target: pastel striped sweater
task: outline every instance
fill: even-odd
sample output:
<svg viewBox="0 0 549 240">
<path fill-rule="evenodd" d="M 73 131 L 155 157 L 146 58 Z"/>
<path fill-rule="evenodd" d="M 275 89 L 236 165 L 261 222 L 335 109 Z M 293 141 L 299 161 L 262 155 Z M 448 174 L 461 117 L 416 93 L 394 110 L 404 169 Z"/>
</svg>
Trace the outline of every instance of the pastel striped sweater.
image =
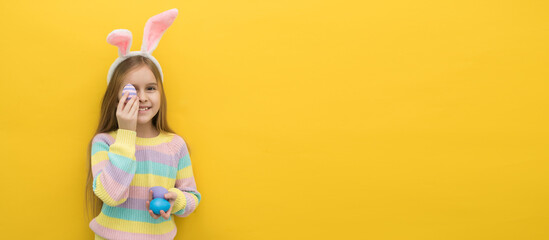
<svg viewBox="0 0 549 240">
<path fill-rule="evenodd" d="M 178 134 L 161 132 L 157 137 L 149 138 L 139 138 L 134 130 L 119 129 L 111 132 L 97 134 L 92 141 L 91 155 L 93 179 L 93 191 L 103 202 L 101 213 L 90 222 L 89 226 L 95 234 L 107 239 L 156 240 L 173 239 L 177 231 L 173 215 L 180 217 L 186 217 L 196 209 L 201 199 L 201 195 L 197 190 L 187 146 L 183 139 Z M 167 221 L 162 217 L 155 219 L 150 216 L 146 207 L 146 201 L 148 201 L 148 189 L 154 186 L 161 186 L 178 195 L 172 210 L 172 215 Z"/>
</svg>

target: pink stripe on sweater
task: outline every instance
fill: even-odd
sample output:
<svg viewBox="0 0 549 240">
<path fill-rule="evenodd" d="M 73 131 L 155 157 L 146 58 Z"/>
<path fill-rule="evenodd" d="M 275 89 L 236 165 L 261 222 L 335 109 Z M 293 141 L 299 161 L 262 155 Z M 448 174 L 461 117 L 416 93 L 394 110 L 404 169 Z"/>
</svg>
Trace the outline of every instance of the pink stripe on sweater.
<svg viewBox="0 0 549 240">
<path fill-rule="evenodd" d="M 176 149 L 178 149 L 179 148 L 172 145 L 176 145 L 175 144 L 171 142 L 166 142 L 168 143 L 162 143 L 158 145 L 153 146 L 141 145 L 135 145 L 136 149 L 135 147 L 136 152 L 139 151 L 144 151 L 152 149 L 154 149 L 154 151 L 164 154 L 172 154 L 172 152 Z"/>
<path fill-rule="evenodd" d="M 101 183 L 108 194 L 114 201 L 119 201 L 124 198 L 128 197 L 129 193 L 126 191 L 122 191 L 127 188 L 126 186 L 130 184 L 124 185 L 123 185 L 119 183 L 108 174 L 104 171 L 100 176 Z M 131 179 L 126 179 L 126 181 L 130 181 L 131 183 Z M 124 174 L 130 175 L 128 174 L 124 172 Z M 112 167 L 116 168 L 115 166 Z"/>
<path fill-rule="evenodd" d="M 196 183 L 193 175 L 190 177 L 176 180 L 175 186 L 176 186 L 182 190 L 185 188 L 196 188 Z"/>
<path fill-rule="evenodd" d="M 139 210 L 148 211 L 147 207 L 146 206 L 146 201 L 148 201 L 148 199 L 142 199 L 128 198 L 124 203 L 116 207 L 118 207 L 130 209 L 134 209 Z"/>
<path fill-rule="evenodd" d="M 195 200 L 191 195 L 191 193 L 184 192 L 185 197 L 187 202 L 184 213 L 182 215 L 178 215 L 176 216 L 182 217 L 186 217 L 192 213 L 193 213 L 197 206 Z"/>
<path fill-rule="evenodd" d="M 116 176 L 114 179 L 120 184 L 124 186 L 129 186 L 132 180 L 134 175 L 127 172 L 119 168 L 113 164 L 108 164 L 103 170 L 103 172 L 106 172 L 110 177 Z"/>
<path fill-rule="evenodd" d="M 104 167 L 110 162 L 107 160 L 103 160 L 105 161 L 100 161 L 102 162 L 95 164 L 97 165 L 92 166 L 92 170 L 93 176 L 97 176 L 97 173 L 103 169 L 104 169 Z"/>
<path fill-rule="evenodd" d="M 96 143 L 97 142 L 104 142 L 108 144 L 109 146 L 113 144 L 115 140 L 115 139 L 110 136 L 109 134 L 105 133 L 100 133 L 95 136 L 92 141 L 92 145 Z"/>
<path fill-rule="evenodd" d="M 130 186 L 130 195 L 129 197 L 136 199 L 146 199 L 148 200 L 149 195 L 148 191 L 150 188 L 150 187 L 132 186 Z"/>
<path fill-rule="evenodd" d="M 149 198 L 148 191 L 150 188 L 151 187 L 132 186 L 130 186 L 129 189 L 129 194 L 128 198 L 139 199 L 144 200 L 148 200 Z"/>
<path fill-rule="evenodd" d="M 162 164 L 173 167 L 177 167 L 179 158 L 178 160 L 175 154 L 168 154 L 160 153 L 156 151 L 152 150 L 139 150 L 141 151 L 136 151 L 135 155 L 137 163 L 138 162 L 143 162 L 148 161 Z"/>
<path fill-rule="evenodd" d="M 187 150 L 181 149 L 187 145 L 184 140 L 179 136 L 175 135 L 171 141 L 157 145 L 153 146 L 141 145 L 135 145 L 135 150 L 137 151 L 139 150 L 154 149 L 159 152 L 166 154 L 169 154 L 173 152 L 179 152 L 182 150 L 186 153 Z M 95 144 L 97 142 L 103 142 L 110 146 L 117 140 L 107 133 L 101 133 L 96 135 L 92 141 L 92 144 Z"/>
<path fill-rule="evenodd" d="M 177 232 L 176 226 L 172 231 L 162 235 L 145 234 L 139 233 L 133 233 L 106 228 L 101 225 L 97 223 L 95 219 L 90 222 L 89 226 L 96 234 L 109 239 L 113 239 L 136 240 L 173 240 Z"/>
</svg>

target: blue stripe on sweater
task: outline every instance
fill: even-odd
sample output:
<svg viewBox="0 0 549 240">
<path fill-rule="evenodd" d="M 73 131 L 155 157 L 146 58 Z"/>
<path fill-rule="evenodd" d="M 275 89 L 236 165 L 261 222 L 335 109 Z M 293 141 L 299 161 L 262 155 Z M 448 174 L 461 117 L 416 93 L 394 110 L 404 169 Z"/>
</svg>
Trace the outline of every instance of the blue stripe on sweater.
<svg viewBox="0 0 549 240">
<path fill-rule="evenodd" d="M 104 142 L 94 142 L 92 146 L 91 153 L 92 157 L 96 152 L 103 151 L 109 151 L 109 146 Z"/>
<path fill-rule="evenodd" d="M 185 156 L 184 156 L 179 160 L 178 165 L 178 170 L 180 170 L 186 167 L 191 165 L 191 161 L 189 155 L 190 154 L 185 154 Z"/>
<path fill-rule="evenodd" d="M 177 171 L 189 165 L 190 165 L 190 160 L 187 155 L 180 160 L 179 165 L 181 168 L 177 169 L 171 166 L 166 165 L 161 163 L 149 161 L 141 161 L 137 162 L 137 168 L 134 173 L 133 170 L 134 160 L 128 158 L 120 155 L 109 152 L 108 155 L 111 163 L 120 169 L 128 173 L 133 174 L 152 174 L 165 177 L 171 178 L 175 178 Z M 109 151 L 109 147 L 106 143 L 102 142 L 95 142 L 92 147 L 92 155 L 100 151 Z"/>
<path fill-rule="evenodd" d="M 172 214 L 178 215 L 181 215 L 185 213 L 185 208 L 182 209 Z"/>
<path fill-rule="evenodd" d="M 162 217 L 155 219 L 151 217 L 148 211 L 118 207 L 113 207 L 103 203 L 102 213 L 112 218 L 122 219 L 124 220 L 149 223 L 157 224 L 172 220 L 171 219 L 171 216 L 166 220 Z"/>
<path fill-rule="evenodd" d="M 96 184 L 97 180 L 101 174 L 102 172 L 101 170 L 93 180 L 93 184 L 92 186 L 94 192 L 96 189 Z"/>
<path fill-rule="evenodd" d="M 152 174 L 169 178 L 171 178 L 175 179 L 176 177 L 177 171 L 175 167 L 174 167 L 159 163 L 150 161 L 139 161 L 137 167 L 136 174 Z"/>
<path fill-rule="evenodd" d="M 133 175 L 136 171 L 136 161 L 125 156 L 120 155 L 110 152 L 109 151 L 108 156 L 108 157 L 111 163 L 118 168 L 129 174 Z"/>
</svg>

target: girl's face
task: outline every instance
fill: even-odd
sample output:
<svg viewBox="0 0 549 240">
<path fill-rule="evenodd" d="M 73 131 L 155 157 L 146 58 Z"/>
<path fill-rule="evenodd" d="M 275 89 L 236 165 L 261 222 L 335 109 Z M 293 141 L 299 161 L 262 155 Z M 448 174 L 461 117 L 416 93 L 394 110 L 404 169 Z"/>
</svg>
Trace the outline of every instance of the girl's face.
<svg viewBox="0 0 549 240">
<path fill-rule="evenodd" d="M 136 89 L 139 100 L 139 105 L 140 109 L 147 107 L 151 108 L 143 111 L 139 109 L 138 115 L 137 124 L 141 125 L 149 123 L 152 119 L 158 112 L 160 108 L 161 95 L 160 94 L 155 76 L 147 66 L 143 65 L 130 71 L 124 78 L 118 93 L 118 101 L 120 101 L 122 95 L 122 91 L 125 85 L 129 83 L 133 85 Z"/>
</svg>

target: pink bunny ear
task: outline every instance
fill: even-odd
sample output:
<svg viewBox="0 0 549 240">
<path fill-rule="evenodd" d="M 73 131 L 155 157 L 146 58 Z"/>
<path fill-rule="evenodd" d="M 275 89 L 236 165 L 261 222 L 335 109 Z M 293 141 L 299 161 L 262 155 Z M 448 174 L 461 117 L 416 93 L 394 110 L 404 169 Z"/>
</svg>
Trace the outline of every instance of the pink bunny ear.
<svg viewBox="0 0 549 240">
<path fill-rule="evenodd" d="M 132 41 L 132 35 L 130 31 L 125 29 L 116 29 L 109 34 L 107 38 L 108 43 L 118 47 L 119 51 L 119 56 L 126 56 L 130 51 L 130 49 Z"/>
<path fill-rule="evenodd" d="M 177 16 L 179 11 L 175 8 L 161 13 L 154 16 L 148 19 L 145 26 L 143 39 L 143 43 L 140 51 L 146 52 L 150 54 L 155 50 L 163 34 L 171 25 Z"/>
</svg>

